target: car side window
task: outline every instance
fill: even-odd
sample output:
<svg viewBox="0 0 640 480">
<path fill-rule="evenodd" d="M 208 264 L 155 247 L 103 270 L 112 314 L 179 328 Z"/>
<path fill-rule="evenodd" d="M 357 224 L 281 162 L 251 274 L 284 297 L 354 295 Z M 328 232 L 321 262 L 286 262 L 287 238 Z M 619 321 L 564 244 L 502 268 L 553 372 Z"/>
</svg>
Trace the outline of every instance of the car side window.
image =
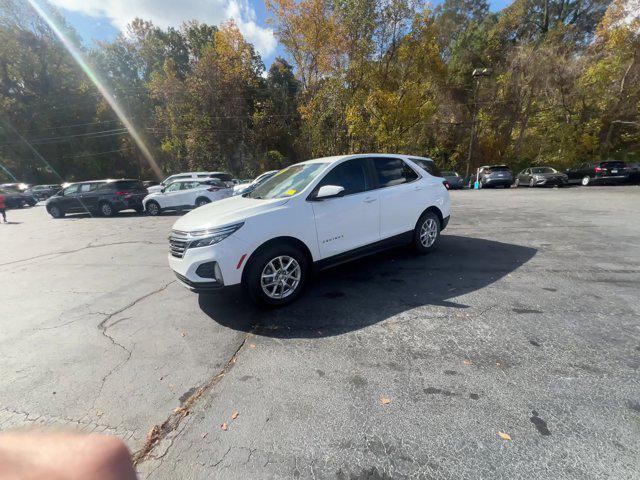
<svg viewBox="0 0 640 480">
<path fill-rule="evenodd" d="M 83 193 L 91 192 L 91 191 L 95 190 L 97 185 L 95 184 L 83 184 L 81 185 L 80 186 L 80 192 Z"/>
<path fill-rule="evenodd" d="M 165 192 L 174 192 L 180 190 L 182 183 L 183 182 L 174 182 L 165 188 Z"/>
<path fill-rule="evenodd" d="M 193 182 L 182 182 L 182 185 L 181 190 L 189 190 L 195 188 L 199 185 L 199 182 L 195 181 L 191 181 Z"/>
<path fill-rule="evenodd" d="M 318 189 L 323 186 L 330 185 L 342 186 L 345 190 L 344 195 L 356 194 L 369 189 L 367 173 L 366 159 L 353 159 L 342 163 L 337 166 L 328 173 L 318 185 Z"/>
<path fill-rule="evenodd" d="M 379 187 L 388 187 L 411 182 L 418 178 L 418 174 L 403 161 L 401 159 L 389 158 L 373 158 L 374 164 Z"/>
<path fill-rule="evenodd" d="M 76 185 L 71 185 L 65 189 L 64 190 L 64 195 L 68 195 L 73 194 L 78 192 L 80 187 L 80 184 L 74 184 Z"/>
</svg>

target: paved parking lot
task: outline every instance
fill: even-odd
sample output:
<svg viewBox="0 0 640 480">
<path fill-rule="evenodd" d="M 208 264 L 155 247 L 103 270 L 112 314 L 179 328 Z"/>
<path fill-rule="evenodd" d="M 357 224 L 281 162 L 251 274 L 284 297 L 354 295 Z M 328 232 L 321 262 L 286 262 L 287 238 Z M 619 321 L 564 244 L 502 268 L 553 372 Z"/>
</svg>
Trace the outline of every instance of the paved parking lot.
<svg viewBox="0 0 640 480">
<path fill-rule="evenodd" d="M 9 212 L 10 225 L 0 225 L 0 429 L 28 426 L 63 426 L 120 435 L 134 452 L 141 478 L 168 479 L 191 478 L 442 479 L 637 478 L 640 474 L 640 187 L 596 187 L 546 190 L 453 191 L 454 213 L 438 252 L 421 258 L 399 249 L 321 273 L 300 301 L 289 307 L 267 312 L 253 308 L 235 291 L 199 297 L 177 285 L 166 261 L 167 234 L 176 216 L 96 218 L 81 216 L 53 221 L 41 207 Z"/>
</svg>

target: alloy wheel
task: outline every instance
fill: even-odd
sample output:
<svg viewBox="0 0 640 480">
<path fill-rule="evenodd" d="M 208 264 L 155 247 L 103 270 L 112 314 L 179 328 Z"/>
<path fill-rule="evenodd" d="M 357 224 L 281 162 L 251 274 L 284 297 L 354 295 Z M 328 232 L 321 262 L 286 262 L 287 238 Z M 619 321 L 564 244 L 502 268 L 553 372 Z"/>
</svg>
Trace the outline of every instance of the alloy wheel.
<svg viewBox="0 0 640 480">
<path fill-rule="evenodd" d="M 283 255 L 274 258 L 266 264 L 261 274 L 260 283 L 263 291 L 270 299 L 282 299 L 292 295 L 298 287 L 302 278 L 302 274 L 300 265 L 296 259 L 287 255 Z"/>
<path fill-rule="evenodd" d="M 427 218 L 422 225 L 420 233 L 420 240 L 423 246 L 427 248 L 431 247 L 434 243 L 437 237 L 438 233 L 438 225 L 437 221 L 433 218 Z"/>
</svg>

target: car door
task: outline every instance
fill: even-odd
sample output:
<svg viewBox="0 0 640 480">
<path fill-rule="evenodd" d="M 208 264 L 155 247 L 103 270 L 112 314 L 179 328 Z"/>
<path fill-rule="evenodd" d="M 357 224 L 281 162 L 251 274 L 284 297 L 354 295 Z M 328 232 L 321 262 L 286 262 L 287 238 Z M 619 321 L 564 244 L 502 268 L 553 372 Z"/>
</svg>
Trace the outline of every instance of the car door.
<svg viewBox="0 0 640 480">
<path fill-rule="evenodd" d="M 420 177 L 406 162 L 398 158 L 375 157 L 373 161 L 375 176 L 378 188 L 380 204 L 380 238 L 384 239 L 413 230 L 419 215 L 425 207 L 417 202 L 413 201 L 413 193 L 426 187 L 417 181 Z"/>
<path fill-rule="evenodd" d="M 79 200 L 83 209 L 87 211 L 92 211 L 97 210 L 98 204 L 98 194 L 97 190 L 105 184 L 95 183 L 82 183 L 80 187 L 78 195 Z"/>
<path fill-rule="evenodd" d="M 378 192 L 372 189 L 373 185 L 368 160 L 361 158 L 346 161 L 339 164 L 326 174 L 316 187 L 310 197 L 312 198 L 321 186 L 330 185 L 342 186 L 345 190 L 343 196 L 314 201 L 312 203 L 315 220 L 318 243 L 321 257 L 326 258 L 376 242 L 380 239 L 379 232 L 379 207 Z"/>
<path fill-rule="evenodd" d="M 531 176 L 531 169 L 525 169 L 522 173 L 519 178 L 519 182 L 523 184 L 528 184 L 530 180 Z"/>
<path fill-rule="evenodd" d="M 197 188 L 202 186 L 200 182 L 196 180 L 191 181 L 185 181 L 180 183 L 182 183 L 179 196 L 179 206 L 195 206 L 195 203 L 199 189 Z"/>
<path fill-rule="evenodd" d="M 180 191 L 183 182 L 177 181 L 170 184 L 164 188 L 162 195 L 155 198 L 158 202 L 162 208 L 176 207 L 180 205 Z"/>
<path fill-rule="evenodd" d="M 63 190 L 61 198 L 56 202 L 60 208 L 62 208 L 66 212 L 77 212 L 83 210 L 80 202 L 79 201 L 79 196 L 80 184 L 74 184 L 69 186 Z"/>
</svg>

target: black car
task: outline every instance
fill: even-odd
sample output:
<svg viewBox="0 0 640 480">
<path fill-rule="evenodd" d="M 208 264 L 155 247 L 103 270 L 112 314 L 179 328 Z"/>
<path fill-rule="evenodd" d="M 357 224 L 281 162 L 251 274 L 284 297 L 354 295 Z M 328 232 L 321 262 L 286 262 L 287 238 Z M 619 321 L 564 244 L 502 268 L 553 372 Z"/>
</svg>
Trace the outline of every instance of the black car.
<svg viewBox="0 0 640 480">
<path fill-rule="evenodd" d="M 478 175 L 478 180 L 481 188 L 493 188 L 501 186 L 505 188 L 510 188 L 514 180 L 513 175 L 509 168 L 505 165 L 491 165 L 479 167 Z"/>
<path fill-rule="evenodd" d="M 543 167 L 531 167 L 523 170 L 516 176 L 515 183 L 516 187 L 524 185 L 531 187 L 550 186 L 565 186 L 568 182 L 568 176 L 550 167 L 541 166 Z"/>
<path fill-rule="evenodd" d="M 38 202 L 35 198 L 30 195 L 21 192 L 15 189 L 9 188 L 0 188 L 0 195 L 3 195 L 5 198 L 5 202 L 6 208 L 11 209 L 21 208 L 25 206 L 33 206 Z"/>
<path fill-rule="evenodd" d="M 103 180 L 80 182 L 71 184 L 46 201 L 46 210 L 55 218 L 60 218 L 69 213 L 89 212 L 105 216 L 112 216 L 123 210 L 132 209 L 139 213 L 143 213 L 142 199 L 147 195 L 147 191 L 139 180 L 127 179 L 113 180 Z"/>
<path fill-rule="evenodd" d="M 57 184 L 52 184 L 48 185 L 36 185 L 26 190 L 25 193 L 35 197 L 38 201 L 45 200 L 49 198 L 54 195 L 62 189 L 61 185 Z"/>
<path fill-rule="evenodd" d="M 584 163 L 578 166 L 566 170 L 568 177 L 570 183 L 579 183 L 585 186 L 594 184 L 615 183 L 620 183 L 628 180 L 630 172 L 628 166 L 623 161 L 605 161 L 594 163 Z"/>
</svg>

